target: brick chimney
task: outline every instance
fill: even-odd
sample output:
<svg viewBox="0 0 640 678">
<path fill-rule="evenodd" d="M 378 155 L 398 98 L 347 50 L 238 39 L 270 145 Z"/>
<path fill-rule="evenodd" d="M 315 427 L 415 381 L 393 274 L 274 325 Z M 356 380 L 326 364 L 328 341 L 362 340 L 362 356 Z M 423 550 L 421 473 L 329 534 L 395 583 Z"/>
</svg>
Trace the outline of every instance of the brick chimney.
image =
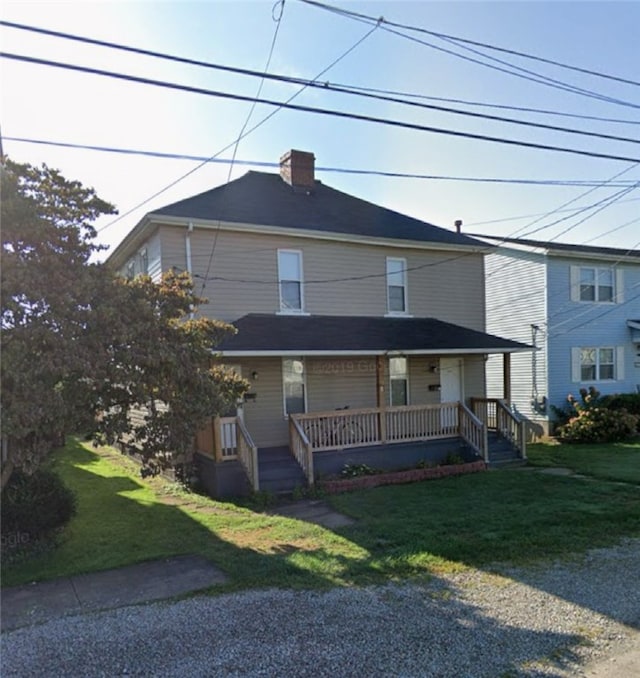
<svg viewBox="0 0 640 678">
<path fill-rule="evenodd" d="M 313 189 L 315 180 L 314 173 L 315 156 L 310 152 L 301 151 L 292 149 L 280 157 L 280 174 L 282 179 L 294 188 Z"/>
</svg>

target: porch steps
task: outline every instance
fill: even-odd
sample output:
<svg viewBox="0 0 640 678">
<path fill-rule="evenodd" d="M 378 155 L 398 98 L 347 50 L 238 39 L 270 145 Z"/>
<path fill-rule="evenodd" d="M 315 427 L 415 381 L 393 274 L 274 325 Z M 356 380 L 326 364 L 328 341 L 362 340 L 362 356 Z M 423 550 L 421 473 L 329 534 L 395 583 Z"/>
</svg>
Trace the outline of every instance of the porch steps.
<svg viewBox="0 0 640 678">
<path fill-rule="evenodd" d="M 303 471 L 293 457 L 287 446 L 280 447 L 260 448 L 258 452 L 259 482 L 260 490 L 275 494 L 285 494 L 290 493 L 297 487 L 305 487 L 307 483 Z"/>
<path fill-rule="evenodd" d="M 519 455 L 517 450 L 505 439 L 497 435 L 497 433 L 490 431 L 488 435 L 489 468 L 504 468 L 508 466 L 520 466 L 526 463 Z"/>
</svg>

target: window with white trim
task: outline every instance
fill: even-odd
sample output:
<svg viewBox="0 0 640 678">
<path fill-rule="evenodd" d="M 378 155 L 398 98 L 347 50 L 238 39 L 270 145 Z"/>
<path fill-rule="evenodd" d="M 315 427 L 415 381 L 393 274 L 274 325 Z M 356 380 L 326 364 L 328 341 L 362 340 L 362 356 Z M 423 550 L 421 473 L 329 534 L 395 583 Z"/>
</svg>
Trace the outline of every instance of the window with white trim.
<svg viewBox="0 0 640 678">
<path fill-rule="evenodd" d="M 133 279 L 135 276 L 136 272 L 135 259 L 131 258 L 127 263 L 126 268 L 126 277 L 129 279 Z"/>
<path fill-rule="evenodd" d="M 576 267 L 578 271 L 578 289 L 577 300 L 584 302 L 614 303 L 616 294 L 616 277 L 614 274 L 614 269 L 610 267 Z"/>
<path fill-rule="evenodd" d="M 403 357 L 391 357 L 389 361 L 390 395 L 390 402 L 391 406 L 401 406 L 408 405 L 409 401 L 408 396 L 408 375 L 407 358 Z"/>
<path fill-rule="evenodd" d="M 303 285 L 302 262 L 302 252 L 297 250 L 278 250 L 278 264 L 280 307 L 281 312 L 290 313 L 303 312 Z"/>
<path fill-rule="evenodd" d="M 139 258 L 139 272 L 144 275 L 148 275 L 148 251 L 146 247 L 140 250 L 138 258 Z"/>
<path fill-rule="evenodd" d="M 306 411 L 306 399 L 304 358 L 284 358 L 282 364 L 284 408 L 285 416 L 290 414 L 303 413 Z"/>
<path fill-rule="evenodd" d="M 573 371 L 573 382 L 591 382 L 620 380 L 624 378 L 624 347 L 620 346 L 616 347 L 577 347 L 572 349 Z"/>
<path fill-rule="evenodd" d="M 406 274 L 407 264 L 406 259 L 387 257 L 386 262 L 387 302 L 387 309 L 389 314 L 405 314 L 407 311 L 407 287 Z"/>
</svg>

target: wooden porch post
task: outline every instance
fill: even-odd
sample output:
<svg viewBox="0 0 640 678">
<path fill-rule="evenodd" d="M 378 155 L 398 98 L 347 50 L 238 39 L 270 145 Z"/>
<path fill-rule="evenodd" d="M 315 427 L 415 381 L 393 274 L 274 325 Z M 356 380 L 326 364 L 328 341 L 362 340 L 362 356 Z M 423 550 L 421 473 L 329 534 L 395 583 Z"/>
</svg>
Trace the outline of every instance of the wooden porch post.
<svg viewBox="0 0 640 678">
<path fill-rule="evenodd" d="M 221 421 L 219 416 L 215 416 L 212 421 L 213 434 L 214 452 L 216 461 L 221 462 L 223 461 L 222 455 L 221 432 Z"/>
<path fill-rule="evenodd" d="M 386 415 L 385 372 L 384 356 L 380 356 L 376 356 L 376 376 L 377 398 L 379 432 L 381 444 L 386 442 Z"/>
<path fill-rule="evenodd" d="M 510 404 L 511 396 L 511 368 L 510 353 L 503 353 L 503 397 L 506 402 Z"/>
</svg>

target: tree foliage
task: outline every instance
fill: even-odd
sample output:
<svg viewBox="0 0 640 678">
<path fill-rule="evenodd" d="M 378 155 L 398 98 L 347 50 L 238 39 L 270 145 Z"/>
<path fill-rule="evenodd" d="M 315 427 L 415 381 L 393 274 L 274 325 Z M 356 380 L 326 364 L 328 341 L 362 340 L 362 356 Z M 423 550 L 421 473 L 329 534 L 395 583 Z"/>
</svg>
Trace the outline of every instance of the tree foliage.
<svg viewBox="0 0 640 678">
<path fill-rule="evenodd" d="M 78 182 L 65 179 L 57 170 L 5 161 L 1 171 L 2 189 L 1 220 L 2 225 L 1 278 L 2 388 L 1 397 L 3 437 L 10 454 L 8 472 L 15 466 L 32 473 L 63 433 L 83 428 L 112 443 L 126 437 L 148 457 L 169 465 L 176 455 L 189 454 L 196 430 L 207 417 L 224 409 L 243 393 L 246 383 L 217 366 L 212 349 L 233 327 L 218 321 L 194 317 L 193 312 L 202 301 L 194 294 L 189 276 L 169 273 L 157 284 L 146 276 L 127 281 L 115 275 L 105 264 L 91 263 L 91 257 L 100 247 L 94 244 L 95 231 L 92 224 L 100 215 L 115 213 L 115 208 Z M 131 416 L 138 409 L 144 416 Z"/>
</svg>

